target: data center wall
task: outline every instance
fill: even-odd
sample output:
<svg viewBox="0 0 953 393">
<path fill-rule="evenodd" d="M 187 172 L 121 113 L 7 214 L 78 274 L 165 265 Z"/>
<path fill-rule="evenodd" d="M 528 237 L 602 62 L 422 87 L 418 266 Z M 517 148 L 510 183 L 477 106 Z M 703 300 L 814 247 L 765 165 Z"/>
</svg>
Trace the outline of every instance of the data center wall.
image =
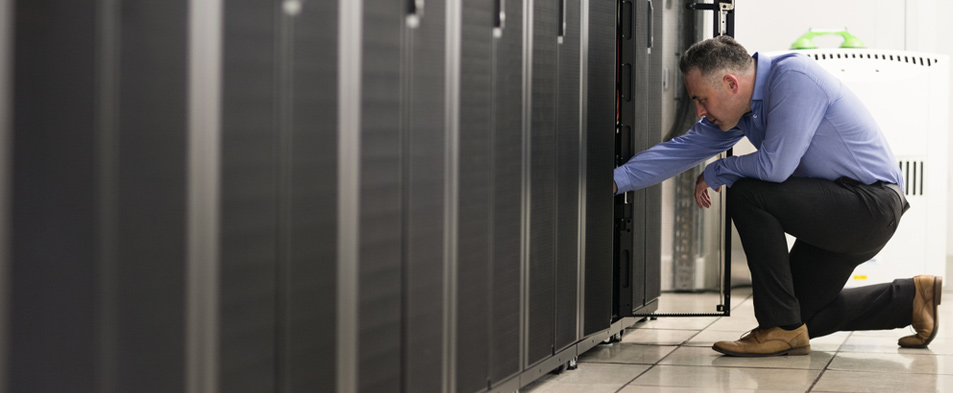
<svg viewBox="0 0 953 393">
<path fill-rule="evenodd" d="M 0 391 L 275 392 L 319 391 L 368 392 L 514 391 L 547 371 L 591 336 L 607 333 L 612 321 L 612 197 L 609 190 L 613 165 L 616 1 L 612 0 L 243 1 L 148 1 L 13 1 L 10 152 L 10 181 L 1 191 L 10 198 L 9 249 L 0 260 L 8 285 L 0 303 L 9 305 L 0 348 Z"/>
</svg>

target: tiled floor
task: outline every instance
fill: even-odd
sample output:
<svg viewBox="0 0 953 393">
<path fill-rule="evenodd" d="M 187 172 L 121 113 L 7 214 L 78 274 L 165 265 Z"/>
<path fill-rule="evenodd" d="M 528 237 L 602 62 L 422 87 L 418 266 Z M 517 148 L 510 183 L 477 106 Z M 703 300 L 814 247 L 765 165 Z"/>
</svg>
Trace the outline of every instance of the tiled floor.
<svg viewBox="0 0 953 393">
<path fill-rule="evenodd" d="M 663 318 L 653 321 L 640 322 L 627 331 L 620 343 L 599 345 L 580 357 L 577 369 L 549 375 L 520 390 L 533 393 L 556 392 L 617 392 L 626 393 L 649 392 L 774 392 L 953 392 L 953 323 L 941 324 L 937 337 L 928 349 L 904 349 L 897 346 L 897 339 L 912 332 L 911 328 L 884 331 L 844 332 L 812 340 L 812 353 L 807 356 L 788 356 L 768 358 L 740 358 L 723 356 L 710 348 L 715 341 L 736 339 L 756 325 L 749 289 L 733 290 L 732 316 L 719 318 Z M 940 321 L 953 321 L 953 307 L 940 305 Z"/>
</svg>

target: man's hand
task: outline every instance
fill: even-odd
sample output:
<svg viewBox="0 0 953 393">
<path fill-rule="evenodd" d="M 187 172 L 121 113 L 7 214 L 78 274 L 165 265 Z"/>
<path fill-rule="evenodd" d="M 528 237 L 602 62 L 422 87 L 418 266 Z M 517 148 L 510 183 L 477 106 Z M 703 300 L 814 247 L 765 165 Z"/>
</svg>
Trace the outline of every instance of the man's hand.
<svg viewBox="0 0 953 393">
<path fill-rule="evenodd" d="M 613 195 L 617 194 L 618 190 L 617 185 L 615 181 L 613 181 Z"/>
<path fill-rule="evenodd" d="M 708 191 L 709 187 L 707 183 L 704 178 L 704 174 L 700 174 L 696 181 L 695 193 L 694 194 L 697 205 L 701 208 L 709 208 L 711 205 L 711 199 Z M 720 187 L 717 189 L 715 189 L 716 193 L 720 191 Z"/>
</svg>

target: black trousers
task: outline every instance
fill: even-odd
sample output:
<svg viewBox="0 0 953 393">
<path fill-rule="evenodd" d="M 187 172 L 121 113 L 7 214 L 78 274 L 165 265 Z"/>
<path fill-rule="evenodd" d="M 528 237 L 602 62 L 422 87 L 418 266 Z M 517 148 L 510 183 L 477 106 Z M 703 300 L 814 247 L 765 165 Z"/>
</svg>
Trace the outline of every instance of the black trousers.
<svg viewBox="0 0 953 393">
<path fill-rule="evenodd" d="M 761 328 L 806 323 L 811 338 L 841 331 L 892 329 L 911 325 L 915 288 L 912 278 L 899 279 L 890 283 L 843 289 L 855 267 L 876 255 L 892 236 L 905 209 L 905 203 L 897 192 L 880 183 L 867 185 L 845 178 L 834 181 L 819 179 L 791 178 L 781 184 L 741 178 L 733 184 L 728 193 L 727 204 L 742 241 L 752 278 L 755 315 Z M 789 253 L 785 233 L 798 239 Z"/>
</svg>

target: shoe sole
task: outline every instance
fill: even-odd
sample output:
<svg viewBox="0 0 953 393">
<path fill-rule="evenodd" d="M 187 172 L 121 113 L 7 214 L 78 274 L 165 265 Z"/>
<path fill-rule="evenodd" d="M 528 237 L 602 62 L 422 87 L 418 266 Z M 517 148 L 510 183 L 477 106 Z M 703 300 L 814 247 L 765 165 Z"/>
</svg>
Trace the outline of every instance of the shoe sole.
<svg viewBox="0 0 953 393">
<path fill-rule="evenodd" d="M 760 353 L 734 352 L 720 349 L 714 346 L 711 349 L 726 355 L 740 357 L 770 357 L 787 355 L 794 356 L 808 355 L 811 349 L 810 345 L 802 347 L 792 348 L 773 353 L 766 353 L 762 354 Z"/>
<path fill-rule="evenodd" d="M 939 323 L 938 316 L 938 305 L 941 303 L 942 287 L 943 278 L 938 276 L 934 278 L 934 284 L 933 291 L 934 289 L 933 306 L 934 325 L 930 336 L 926 339 L 922 345 L 907 346 L 904 348 L 927 348 L 928 346 L 936 336 L 938 332 Z"/>
</svg>

